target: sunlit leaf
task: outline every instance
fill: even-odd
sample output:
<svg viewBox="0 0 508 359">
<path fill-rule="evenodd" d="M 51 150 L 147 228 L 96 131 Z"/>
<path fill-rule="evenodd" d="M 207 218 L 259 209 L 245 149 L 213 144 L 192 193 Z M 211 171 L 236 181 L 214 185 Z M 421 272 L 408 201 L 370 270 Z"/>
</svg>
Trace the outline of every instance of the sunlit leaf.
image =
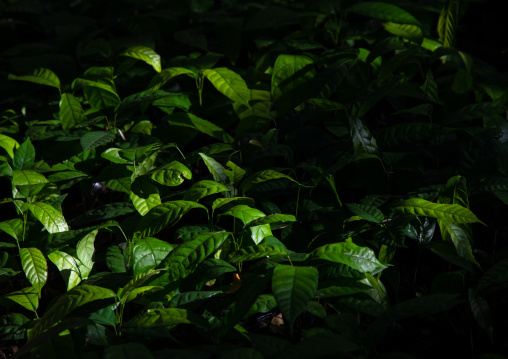
<svg viewBox="0 0 508 359">
<path fill-rule="evenodd" d="M 9 74 L 8 79 L 13 80 L 17 80 L 30 82 L 48 86 L 54 87 L 60 90 L 60 81 L 56 74 L 50 70 L 45 68 L 39 68 L 34 71 L 32 75 L 18 76 Z"/>
<path fill-rule="evenodd" d="M 19 253 L 23 270 L 27 278 L 30 282 L 34 288 L 36 288 L 40 291 L 45 284 L 47 280 L 48 273 L 48 269 L 46 260 L 44 256 L 40 250 L 36 248 L 21 248 Z"/>
<path fill-rule="evenodd" d="M 140 239 L 135 239 L 132 248 L 132 255 L 135 259 L 133 265 L 133 274 L 136 276 L 156 268 L 160 263 L 173 249 L 173 245 L 159 239 L 148 237 Z"/>
<path fill-rule="evenodd" d="M 14 150 L 16 147 L 16 149 L 20 146 L 18 142 L 12 138 L 3 134 L 0 133 L 0 147 L 4 148 L 8 154 L 12 159 L 14 156 Z"/>
<path fill-rule="evenodd" d="M 226 68 L 217 68 L 213 69 L 204 70 L 203 75 L 213 84 L 216 89 L 234 102 L 240 102 L 248 106 L 249 106 L 250 92 L 244 80 L 238 74 L 231 70 Z"/>
<path fill-rule="evenodd" d="M 83 278 L 79 267 L 81 263 L 78 259 L 67 253 L 60 251 L 54 251 L 49 254 L 48 257 L 59 270 L 63 278 L 67 285 L 67 291 L 71 290 L 81 282 Z"/>
<path fill-rule="evenodd" d="M 27 206 L 32 213 L 43 225 L 49 233 L 54 233 L 68 231 L 68 226 L 61 212 L 60 212 L 48 204 L 40 202 L 36 202 L 34 203 L 29 203 Z"/>
<path fill-rule="evenodd" d="M 222 216 L 227 215 L 232 216 L 239 219 L 246 225 L 255 220 L 262 217 L 266 217 L 264 213 L 254 208 L 244 205 L 237 205 L 233 207 L 228 211 L 220 215 Z"/>
<path fill-rule="evenodd" d="M 156 188 L 150 180 L 144 177 L 136 179 L 131 185 L 130 200 L 131 198 L 132 203 L 138 212 L 143 216 L 147 214 L 151 209 L 163 203 L 162 202 L 159 194 Z"/>
<path fill-rule="evenodd" d="M 39 305 L 40 289 L 33 287 L 28 287 L 22 289 L 19 291 L 9 293 L 2 296 L 3 297 L 11 300 L 22 306 L 28 310 L 33 311 L 31 312 L 36 312 Z"/>
<path fill-rule="evenodd" d="M 72 94 L 68 93 L 61 94 L 61 99 L 59 105 L 60 109 L 59 114 L 59 118 L 62 124 L 62 129 L 69 129 L 87 120 L 80 103 Z"/>
<path fill-rule="evenodd" d="M 328 244 L 314 250 L 311 254 L 313 256 L 330 261 L 345 264 L 363 273 L 366 272 L 378 272 L 388 267 L 378 260 L 373 250 L 367 247 L 360 247 L 351 242 L 342 242 L 338 243 Z"/>
<path fill-rule="evenodd" d="M 211 233 L 201 233 L 193 237 L 193 239 L 182 243 L 169 254 L 164 261 L 165 266 L 168 267 L 170 280 L 175 281 L 181 278 L 184 278 L 193 272 L 200 262 L 201 262 L 218 249 L 231 233 L 227 232 L 213 232 Z"/>
<path fill-rule="evenodd" d="M 35 150 L 29 138 L 27 138 L 17 149 L 14 155 L 13 162 L 13 170 L 22 170 L 30 168 L 34 164 L 35 156 Z"/>
<path fill-rule="evenodd" d="M 407 213 L 417 215 L 430 217 L 455 223 L 473 223 L 477 222 L 482 223 L 470 210 L 457 204 L 439 204 L 431 202 L 418 198 L 413 198 L 405 201 L 393 209 L 403 213 Z"/>
<path fill-rule="evenodd" d="M 226 191 L 229 191 L 228 187 L 222 184 L 209 180 L 204 180 L 197 182 L 193 185 L 186 191 L 184 196 L 184 200 L 191 201 L 198 201 L 203 197 Z"/>
<path fill-rule="evenodd" d="M 185 179 L 192 179 L 192 172 L 184 165 L 177 161 L 174 161 L 170 163 L 163 166 L 152 173 L 151 175 L 151 179 L 163 185 L 170 186 L 177 186 L 183 183 Z"/>
<path fill-rule="evenodd" d="M 130 57 L 141 60 L 145 62 L 153 67 L 156 72 L 161 72 L 161 63 L 160 56 L 152 49 L 148 47 L 144 46 L 135 46 L 130 48 L 120 55 Z"/>
</svg>

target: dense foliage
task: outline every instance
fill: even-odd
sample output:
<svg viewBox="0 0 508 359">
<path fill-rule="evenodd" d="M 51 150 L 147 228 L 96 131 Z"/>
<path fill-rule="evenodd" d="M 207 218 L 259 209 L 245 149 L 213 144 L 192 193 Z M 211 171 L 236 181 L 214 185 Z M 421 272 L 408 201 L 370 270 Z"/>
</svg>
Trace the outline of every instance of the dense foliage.
<svg viewBox="0 0 508 359">
<path fill-rule="evenodd" d="M 439 356 L 445 347 L 457 357 L 501 358 L 508 349 L 503 333 L 508 332 L 508 258 L 507 241 L 508 167 L 507 78 L 487 62 L 457 47 L 457 27 L 468 8 L 466 1 L 260 1 L 212 0 L 34 1 L 12 0 L 0 2 L 0 22 L 2 34 L 0 105 L 0 179 L 1 183 L 0 258 L 0 351 L 8 357 L 61 358 L 368 358 L 403 358 Z"/>
</svg>

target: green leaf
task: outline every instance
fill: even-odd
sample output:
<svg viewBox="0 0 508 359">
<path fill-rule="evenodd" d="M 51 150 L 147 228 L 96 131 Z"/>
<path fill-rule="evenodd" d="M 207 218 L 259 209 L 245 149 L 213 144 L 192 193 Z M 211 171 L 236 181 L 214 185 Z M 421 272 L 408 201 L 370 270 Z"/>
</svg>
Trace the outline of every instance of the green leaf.
<svg viewBox="0 0 508 359">
<path fill-rule="evenodd" d="M 137 177 L 142 176 L 146 174 L 150 171 L 151 171 L 155 163 L 157 157 L 160 150 L 156 150 L 148 156 L 138 165 L 136 167 L 131 176 L 131 181 L 134 182 Z"/>
<path fill-rule="evenodd" d="M 222 291 L 195 291 L 191 292 L 187 292 L 178 294 L 172 298 L 168 305 L 171 308 L 180 307 L 193 302 L 209 298 L 218 294 L 222 294 Z"/>
<path fill-rule="evenodd" d="M 123 273 L 127 272 L 129 266 L 121 248 L 117 245 L 113 245 L 108 248 L 106 254 L 106 263 L 109 269 L 114 273 Z"/>
<path fill-rule="evenodd" d="M 493 331 L 492 314 L 489 307 L 488 303 L 482 298 L 476 295 L 474 291 L 471 287 L 468 292 L 470 307 L 474 317 L 482 329 L 486 331 L 492 339 Z"/>
<path fill-rule="evenodd" d="M 439 98 L 439 90 L 437 84 L 431 71 L 429 70 L 427 74 L 425 82 L 421 88 L 423 90 L 424 94 L 423 93 L 423 98 L 435 103 L 439 103 L 441 102 Z"/>
<path fill-rule="evenodd" d="M 192 78 L 198 78 L 195 72 L 191 70 L 181 67 L 172 67 L 163 70 L 154 76 L 150 83 L 147 87 L 153 90 L 157 90 L 161 88 L 170 80 L 174 77 L 182 75 L 186 75 Z"/>
<path fill-rule="evenodd" d="M 307 84 L 309 80 L 313 78 L 315 72 L 313 66 L 313 60 L 307 56 L 301 55 L 292 55 L 282 54 L 277 57 L 272 73 L 271 84 L 271 92 L 273 101 L 278 101 L 282 99 L 286 100 L 301 88 Z M 296 107 L 299 103 L 294 103 L 291 100 L 291 105 Z"/>
<path fill-rule="evenodd" d="M 67 284 L 67 291 L 68 291 L 77 286 L 83 279 L 80 271 L 80 267 L 81 263 L 78 259 L 67 253 L 60 251 L 54 251 L 49 254 L 48 257 L 59 270 L 64 280 Z"/>
<path fill-rule="evenodd" d="M 159 194 L 157 189 L 148 178 L 144 177 L 138 177 L 131 185 L 130 198 L 134 206 L 140 215 L 144 216 L 153 208 L 163 203 L 162 202 Z"/>
<path fill-rule="evenodd" d="M 252 207 L 256 204 L 255 203 L 253 199 L 248 197 L 234 197 L 230 198 L 218 198 L 213 202 L 212 207 L 212 212 L 216 210 L 214 209 L 220 208 L 223 210 L 227 210 L 234 206 L 238 204 L 242 204 L 247 205 Z"/>
<path fill-rule="evenodd" d="M 250 91 L 245 82 L 238 74 L 231 70 L 226 68 L 216 68 L 214 69 L 203 70 L 203 74 L 214 86 L 217 90 L 233 101 L 242 103 L 249 107 Z"/>
<path fill-rule="evenodd" d="M 83 88 L 86 97 L 93 109 L 100 110 L 108 108 L 115 107 L 120 104 L 121 100 L 116 91 L 114 80 L 113 68 L 109 67 L 91 67 L 84 72 L 85 79 L 79 78 L 75 79 L 71 86 L 73 90 Z"/>
<path fill-rule="evenodd" d="M 275 225 L 279 223 L 294 222 L 296 221 L 296 217 L 291 214 L 281 214 L 277 213 L 275 214 L 271 214 L 267 216 L 256 219 L 251 222 L 248 223 L 247 227 L 258 226 L 265 224 L 269 224 L 280 228 L 280 225 Z"/>
<path fill-rule="evenodd" d="M 21 219 L 17 218 L 15 219 L 8 220 L 6 221 L 0 222 L 0 231 L 2 231 L 8 234 L 12 237 L 18 241 L 22 241 L 23 226 L 23 222 Z"/>
<path fill-rule="evenodd" d="M 203 318 L 195 314 L 184 309 L 174 308 L 168 308 L 164 309 L 149 309 L 137 315 L 126 323 L 125 322 L 124 327 L 129 328 L 133 327 L 140 328 L 154 328 L 171 325 L 182 324 L 191 324 L 202 327 L 206 327 L 207 323 Z"/>
<path fill-rule="evenodd" d="M 300 185 L 298 182 L 289 176 L 274 170 L 264 170 L 254 174 L 250 176 L 242 183 L 241 188 L 244 193 L 251 189 L 254 184 L 256 184 L 268 181 L 280 179 L 287 179 L 291 181 Z"/>
<path fill-rule="evenodd" d="M 420 22 L 414 17 L 411 14 L 397 6 L 388 3 L 380 2 L 362 2 L 360 3 L 356 3 L 348 8 L 347 10 L 354 13 L 366 16 L 371 17 L 384 21 L 393 22 L 399 24 L 408 24 L 412 25 L 421 26 Z"/>
<path fill-rule="evenodd" d="M 89 271 L 85 274 L 82 273 L 82 278 L 86 279 L 94 264 L 93 257 L 95 249 L 94 244 L 95 240 L 98 230 L 96 229 L 91 232 L 78 241 L 76 247 L 76 251 L 77 257 L 80 261 Z"/>
<path fill-rule="evenodd" d="M 384 22 L 383 25 L 386 31 L 396 36 L 403 37 L 411 41 L 418 43 L 422 43 L 423 39 L 423 32 L 421 27 L 416 25 L 406 24 L 400 24 L 392 22 Z"/>
<path fill-rule="evenodd" d="M 215 232 L 213 233 L 201 233 L 193 237 L 193 239 L 185 242 L 180 245 L 169 254 L 164 261 L 165 266 L 169 268 L 169 277 L 171 281 L 175 281 L 181 278 L 184 278 L 193 272 L 200 262 L 217 250 L 228 237 L 231 233 L 227 232 Z"/>
<path fill-rule="evenodd" d="M 42 318 L 36 322 L 29 336 L 29 342 L 64 318 L 75 309 L 90 302 L 100 300 L 102 299 L 115 298 L 116 294 L 112 290 L 95 286 L 87 285 L 83 284 L 73 289 L 59 297 L 48 310 L 47 310 Z"/>
<path fill-rule="evenodd" d="M 361 247 L 351 242 L 341 242 L 339 243 L 327 244 L 314 250 L 310 255 L 322 259 L 334 262 L 345 264 L 363 273 L 369 272 L 376 273 L 388 267 L 377 260 L 375 253 L 372 249 L 365 247 Z"/>
<path fill-rule="evenodd" d="M 272 290 L 274 297 L 283 316 L 288 321 L 290 329 L 298 315 L 306 309 L 309 302 L 314 296 L 317 289 L 319 276 L 317 268 L 311 267 L 298 267 L 287 265 L 278 264 L 274 269 L 272 281 Z"/>
<path fill-rule="evenodd" d="M 20 291 L 13 292 L 3 295 L 3 297 L 11 300 L 29 310 L 35 313 L 39 305 L 40 289 L 33 287 L 22 288 Z"/>
<path fill-rule="evenodd" d="M 132 161 L 123 157 L 121 154 L 123 150 L 119 148 L 115 148 L 111 147 L 101 153 L 101 157 L 102 157 L 114 163 L 119 164 L 128 164 L 132 163 Z"/>
<path fill-rule="evenodd" d="M 456 19 L 458 19 L 459 11 L 460 1 L 456 0 L 446 0 L 446 1 L 441 10 L 440 15 L 438 21 L 437 30 L 440 42 L 446 47 L 453 47 L 455 44 L 455 39 Z"/>
<path fill-rule="evenodd" d="M 354 151 L 355 155 L 370 154 L 379 155 L 379 149 L 375 139 L 372 135 L 369 130 L 359 118 L 349 117 L 350 132 L 354 147 Z"/>
<path fill-rule="evenodd" d="M 225 143 L 233 143 L 234 139 L 222 128 L 209 121 L 196 116 L 191 113 L 181 112 L 171 114 L 168 118 L 170 128 L 171 127 L 175 126 L 194 129 L 211 137 L 221 141 Z"/>
<path fill-rule="evenodd" d="M 155 207 L 136 223 L 134 229 L 134 237 L 142 238 L 154 235 L 163 229 L 174 224 L 184 215 L 194 208 L 200 208 L 208 211 L 205 207 L 195 202 L 187 201 L 170 201 L 172 202 L 167 202 Z"/>
<path fill-rule="evenodd" d="M 15 186 L 22 186 L 40 184 L 48 183 L 48 181 L 43 175 L 36 172 L 32 170 L 14 170 L 12 173 L 12 184 Z"/>
<path fill-rule="evenodd" d="M 137 276 L 157 267 L 161 262 L 173 249 L 173 245 L 158 239 L 150 237 L 148 237 L 141 239 L 134 239 L 132 250 L 132 255 L 134 259 L 133 266 L 133 274 Z"/>
<path fill-rule="evenodd" d="M 190 201 L 194 201 L 196 202 L 203 198 L 207 196 L 226 191 L 229 191 L 229 188 L 224 185 L 214 181 L 208 180 L 203 180 L 198 182 L 193 185 L 186 191 L 184 196 L 184 200 Z"/>
<path fill-rule="evenodd" d="M 161 72 L 161 61 L 160 56 L 155 51 L 148 47 L 144 46 L 134 46 L 125 51 L 121 55 L 141 60 L 153 67 L 156 72 Z"/>
<path fill-rule="evenodd" d="M 203 153 L 199 153 L 199 154 L 212 175 L 215 181 L 219 183 L 224 184 L 227 182 L 227 176 L 225 170 L 225 168 L 219 163 L 212 158 Z"/>
<path fill-rule="evenodd" d="M 259 313 L 265 313 L 270 311 L 274 309 L 277 305 L 277 303 L 273 295 L 269 294 L 263 294 L 259 295 L 256 301 L 251 307 L 244 317 L 248 317 Z"/>
<path fill-rule="evenodd" d="M 232 216 L 239 219 L 246 225 L 255 220 L 262 217 L 266 217 L 264 213 L 254 208 L 244 205 L 237 205 L 228 211 L 221 214 L 221 216 L 228 215 Z"/>
<path fill-rule="evenodd" d="M 72 94 L 68 93 L 61 94 L 61 99 L 59 105 L 59 118 L 63 129 L 69 129 L 87 120 L 80 103 Z"/>
<path fill-rule="evenodd" d="M 110 345 L 105 348 L 103 358 L 106 359 L 136 359 L 140 358 L 147 359 L 152 359 L 154 358 L 149 349 L 145 346 L 139 343 L 132 342 L 134 343 L 128 343 L 116 345 Z"/>
<path fill-rule="evenodd" d="M 9 74 L 8 77 L 9 80 L 17 80 L 30 82 L 48 86 L 54 87 L 60 90 L 61 87 L 59 78 L 57 77 L 55 73 L 48 69 L 43 68 L 39 68 L 34 71 L 33 75 L 19 76 Z"/>
<path fill-rule="evenodd" d="M 163 185 L 170 186 L 177 186 L 183 183 L 185 179 L 192 179 L 192 172 L 184 165 L 177 161 L 174 161 L 170 163 L 163 166 L 152 173 L 151 176 L 152 180 Z"/>
<path fill-rule="evenodd" d="M 413 198 L 405 201 L 393 209 L 405 213 L 409 213 L 414 215 L 425 216 L 447 221 L 454 223 L 471 223 L 478 222 L 483 224 L 470 210 L 457 204 L 438 204 L 418 198 Z"/>
<path fill-rule="evenodd" d="M 29 138 L 27 138 L 17 149 L 14 155 L 13 162 L 13 170 L 21 170 L 30 168 L 34 164 L 35 156 L 35 150 Z"/>
<path fill-rule="evenodd" d="M 248 246 L 230 254 L 228 261 L 232 263 L 240 263 L 266 257 L 282 255 L 287 255 L 288 253 L 285 249 L 277 246 L 269 245 L 256 245 L 254 246 Z"/>
<path fill-rule="evenodd" d="M 4 148 L 10 157 L 13 158 L 14 156 L 14 149 L 19 147 L 20 146 L 18 142 L 10 137 L 2 134 L 0 132 L 0 147 Z"/>
<path fill-rule="evenodd" d="M 246 171 L 241 168 L 234 163 L 230 161 L 229 160 L 226 164 L 230 169 L 231 170 L 225 169 L 225 172 L 230 181 L 231 186 L 232 185 L 237 185 L 246 173 Z"/>
<path fill-rule="evenodd" d="M 94 148 L 98 147 L 107 143 L 114 139 L 116 137 L 111 132 L 99 131 L 93 131 L 85 134 L 81 137 L 80 142 L 84 152 Z"/>
<path fill-rule="evenodd" d="M 32 213 L 43 225 L 49 233 L 65 232 L 69 230 L 68 226 L 62 214 L 57 210 L 50 205 L 45 203 L 39 202 L 34 202 L 36 203 L 27 204 L 27 207 Z"/>
<path fill-rule="evenodd" d="M 131 280 L 124 286 L 117 291 L 117 296 L 120 302 L 124 304 L 134 299 L 139 294 L 145 291 L 150 290 L 154 288 L 153 286 L 143 287 L 142 286 L 148 279 L 154 275 L 158 274 L 161 270 L 151 270 L 151 269 L 139 274 L 135 274 L 135 277 Z M 138 291 L 142 288 L 145 288 L 140 291 Z M 133 258 L 136 258 L 135 254 Z"/>
<path fill-rule="evenodd" d="M 31 321 L 22 314 L 16 313 L 8 313 L 0 317 L 0 339 L 5 341 L 16 340 L 20 340 L 24 339 L 25 335 L 25 331 L 23 325 Z"/>
<path fill-rule="evenodd" d="M 373 206 L 359 204 L 351 203 L 345 204 L 351 212 L 356 215 L 368 221 L 376 223 L 381 223 L 385 218 L 382 212 L 377 208 Z"/>
<path fill-rule="evenodd" d="M 19 253 L 23 270 L 27 278 L 30 282 L 34 288 L 36 288 L 40 291 L 45 284 L 47 280 L 48 273 L 48 269 L 46 260 L 44 256 L 40 250 L 36 248 L 21 248 Z"/>
</svg>

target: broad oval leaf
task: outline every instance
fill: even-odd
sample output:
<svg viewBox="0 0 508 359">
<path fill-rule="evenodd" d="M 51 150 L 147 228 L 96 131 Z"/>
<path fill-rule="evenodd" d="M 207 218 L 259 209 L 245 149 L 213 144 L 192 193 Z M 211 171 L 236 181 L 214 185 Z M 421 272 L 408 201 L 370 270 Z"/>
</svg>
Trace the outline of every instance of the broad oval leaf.
<svg viewBox="0 0 508 359">
<path fill-rule="evenodd" d="M 307 91 L 306 86 L 309 80 L 313 78 L 315 72 L 313 66 L 313 60 L 305 55 L 296 55 L 282 54 L 277 57 L 272 73 L 271 84 L 271 92 L 273 101 L 277 101 L 281 99 L 291 102 L 295 101 L 287 97 L 290 96 L 294 98 L 302 97 L 298 92 L 303 87 L 303 91 Z M 298 105 L 298 103 L 292 103 L 292 105 Z M 301 98 L 302 102 L 306 99 L 305 98 Z"/>
<path fill-rule="evenodd" d="M 38 184 L 48 183 L 48 181 L 43 175 L 32 170 L 14 170 L 12 173 L 12 184 L 15 186 L 22 186 Z"/>
<path fill-rule="evenodd" d="M 6 221 L 0 222 L 0 231 L 2 231 L 8 234 L 12 237 L 18 241 L 22 241 L 23 226 L 23 222 L 21 219 L 17 218 L 15 219 L 8 220 Z"/>
<path fill-rule="evenodd" d="M 231 233 L 227 232 L 214 232 L 212 233 L 201 233 L 193 237 L 193 239 L 185 242 L 180 245 L 168 255 L 164 261 L 165 266 L 169 268 L 169 276 L 170 280 L 175 281 L 181 278 L 184 278 L 193 272 L 200 262 L 201 262 L 218 249 Z"/>
<path fill-rule="evenodd" d="M 173 249 L 173 245 L 158 239 L 150 237 L 139 239 L 134 239 L 132 250 L 132 255 L 134 259 L 133 266 L 133 274 L 137 276 L 157 267 L 161 262 Z"/>
<path fill-rule="evenodd" d="M 318 248 L 311 252 L 311 256 L 330 261 L 345 264 L 363 273 L 369 272 L 376 273 L 388 267 L 377 260 L 375 253 L 372 249 L 358 246 L 351 242 L 341 242 L 339 243 L 328 244 Z"/>
<path fill-rule="evenodd" d="M 96 229 L 89 233 L 77 242 L 76 249 L 77 256 L 83 265 L 91 271 L 94 263 L 93 259 L 93 255 L 95 250 L 94 244 L 95 240 L 98 230 Z M 88 272 L 83 278 L 84 280 L 88 276 Z"/>
<path fill-rule="evenodd" d="M 242 103 L 249 107 L 250 91 L 245 82 L 240 75 L 229 69 L 225 68 L 216 68 L 214 69 L 208 69 L 203 71 L 203 75 L 212 83 L 217 90 L 233 101 Z"/>
<path fill-rule="evenodd" d="M 224 184 L 227 182 L 227 176 L 224 167 L 214 159 L 210 157 L 203 153 L 199 153 L 199 154 L 205 163 L 205 164 L 214 178 L 214 181 Z"/>
<path fill-rule="evenodd" d="M 65 232 L 69 230 L 68 226 L 61 212 L 60 212 L 47 203 L 37 202 L 26 205 L 31 212 L 43 225 L 49 233 Z"/>
<path fill-rule="evenodd" d="M 154 275 L 158 274 L 161 270 L 149 270 L 143 273 L 138 274 L 123 287 L 118 290 L 117 295 L 118 299 L 124 304 L 131 300 L 137 295 L 132 292 L 140 288 L 148 279 Z M 145 290 L 149 290 L 153 288 L 153 287 Z M 133 258 L 136 258 L 135 254 Z"/>
<path fill-rule="evenodd" d="M 35 156 L 35 150 L 29 138 L 27 138 L 19 147 L 15 152 L 13 160 L 13 170 L 25 170 L 29 168 L 34 164 Z"/>
<path fill-rule="evenodd" d="M 296 219 L 293 215 L 283 214 L 273 214 L 267 216 L 256 219 L 250 222 L 249 222 L 247 226 L 250 227 L 268 224 L 273 225 L 275 225 L 279 223 L 292 222 L 296 221 Z"/>
<path fill-rule="evenodd" d="M 35 287 L 28 287 L 22 289 L 19 291 L 8 293 L 1 297 L 9 299 L 22 306 L 28 310 L 32 311 L 35 313 L 39 305 L 40 289 Z"/>
<path fill-rule="evenodd" d="M 234 143 L 234 138 L 230 135 L 223 129 L 215 124 L 209 121 L 194 115 L 192 113 L 180 112 L 172 113 L 167 119 L 169 122 L 169 126 L 181 127 L 194 129 L 211 137 L 221 141 L 225 143 Z"/>
<path fill-rule="evenodd" d="M 214 181 L 208 180 L 203 180 L 196 183 L 187 190 L 184 196 L 184 200 L 191 201 L 198 201 L 204 197 L 225 191 L 229 191 L 229 188 L 224 185 Z"/>
<path fill-rule="evenodd" d="M 387 21 L 396 23 L 401 24 L 409 24 L 419 26 L 421 26 L 420 22 L 412 15 L 408 12 L 404 10 L 397 6 L 388 3 L 380 2 L 363 2 L 361 3 L 356 3 L 348 8 L 347 10 L 351 12 L 366 16 L 372 17 L 383 21 Z"/>
<path fill-rule="evenodd" d="M 290 329 L 298 315 L 306 309 L 309 302 L 314 296 L 318 286 L 319 273 L 317 269 L 313 267 L 297 267 L 289 265 L 278 264 L 274 269 L 272 281 L 272 290 L 274 297 L 283 316 L 288 321 Z"/>
<path fill-rule="evenodd" d="M 239 219 L 246 225 L 255 220 L 266 216 L 264 213 L 257 209 L 250 207 L 246 205 L 237 205 L 221 215 L 221 216 L 225 215 L 229 215 Z"/>
<path fill-rule="evenodd" d="M 184 165 L 177 161 L 171 162 L 158 169 L 154 172 L 151 175 L 152 180 L 163 185 L 170 186 L 177 186 L 183 183 L 185 179 L 192 179 L 192 172 Z"/>
<path fill-rule="evenodd" d="M 82 284 L 59 297 L 45 313 L 41 319 L 37 321 L 29 336 L 29 342 L 42 333 L 67 316 L 71 312 L 78 307 L 93 301 L 111 298 L 116 298 L 116 293 L 109 289 L 96 286 Z"/>
<path fill-rule="evenodd" d="M 369 130 L 362 121 L 358 118 L 352 116 L 349 118 L 350 132 L 354 147 L 354 151 L 355 155 L 370 154 L 379 155 L 379 149 L 375 139 L 372 135 Z"/>
<path fill-rule="evenodd" d="M 161 72 L 161 60 L 159 55 L 152 49 L 148 47 L 144 46 L 136 46 L 130 48 L 120 55 L 142 60 L 153 67 L 156 72 Z"/>
<path fill-rule="evenodd" d="M 64 280 L 67 284 L 67 291 L 68 291 L 77 286 L 81 282 L 82 278 L 79 267 L 81 263 L 78 259 L 67 253 L 60 251 L 54 251 L 47 256 L 56 266 L 59 270 Z"/>
<path fill-rule="evenodd" d="M 174 77 L 182 75 L 187 75 L 192 78 L 198 78 L 195 72 L 191 70 L 181 67 L 173 67 L 169 68 L 163 70 L 156 75 L 151 81 L 147 88 L 154 90 L 158 90 Z"/>
<path fill-rule="evenodd" d="M 151 209 L 145 216 L 140 219 L 136 219 L 137 223 L 134 223 L 134 237 L 142 238 L 154 235 L 163 229 L 174 224 L 184 215 L 194 208 L 199 208 L 203 209 L 208 213 L 207 208 L 195 202 L 187 201 L 173 201 L 164 203 Z"/>
<path fill-rule="evenodd" d="M 149 309 L 137 315 L 126 323 L 123 326 L 127 328 L 131 327 L 144 328 L 154 328 L 164 326 L 180 324 L 193 324 L 202 327 L 206 327 L 207 323 L 203 318 L 195 314 L 184 309 L 174 308 L 167 308 L 165 309 Z"/>
<path fill-rule="evenodd" d="M 300 183 L 291 177 L 289 176 L 274 170 L 264 170 L 250 176 L 242 183 L 241 188 L 243 192 L 250 190 L 254 184 L 260 183 L 273 180 L 282 179 L 287 179 L 291 181 L 300 185 Z"/>
<path fill-rule="evenodd" d="M 48 270 L 47 263 L 45 258 L 41 251 L 37 248 L 21 248 L 19 253 L 20 253 L 21 262 L 23 270 L 27 278 L 30 282 L 34 288 L 36 288 L 40 291 L 45 284 L 47 280 Z"/>
<path fill-rule="evenodd" d="M 68 93 L 61 94 L 61 99 L 59 105 L 59 118 L 63 129 L 69 129 L 87 120 L 80 103 L 72 94 Z"/>
<path fill-rule="evenodd" d="M 32 75 L 18 76 L 10 74 L 8 75 L 8 79 L 13 80 L 17 80 L 30 82 L 48 86 L 54 87 L 60 90 L 61 86 L 60 81 L 56 74 L 50 70 L 45 68 L 39 68 L 34 71 Z"/>
<path fill-rule="evenodd" d="M 477 222 L 483 224 L 470 210 L 457 204 L 439 204 L 418 198 L 413 198 L 405 201 L 393 209 L 405 213 L 409 213 L 414 215 L 425 216 L 456 223 L 473 223 Z"/>
<path fill-rule="evenodd" d="M 360 217 L 368 221 L 376 223 L 381 223 L 385 218 L 382 212 L 377 208 L 373 206 L 352 203 L 345 204 L 351 212 Z"/>
<path fill-rule="evenodd" d="M 159 194 L 157 189 L 149 179 L 145 177 L 141 177 L 136 179 L 131 185 L 130 198 L 134 206 L 140 215 L 144 216 L 153 208 L 163 203 L 162 202 Z"/>
<path fill-rule="evenodd" d="M 269 245 L 256 245 L 254 246 L 248 246 L 230 254 L 229 262 L 234 263 L 240 263 L 266 257 L 280 255 L 285 255 L 289 253 L 283 248 L 277 246 Z"/>
<path fill-rule="evenodd" d="M 4 148 L 10 157 L 13 158 L 14 156 L 14 150 L 16 147 L 16 150 L 20 146 L 18 142 L 12 138 L 8 136 L 1 134 L 0 135 L 0 147 Z"/>
<path fill-rule="evenodd" d="M 256 204 L 255 203 L 254 199 L 247 197 L 233 197 L 231 198 L 219 198 L 215 200 L 214 201 L 212 205 L 212 212 L 216 210 L 214 209 L 220 208 L 223 210 L 227 210 L 235 206 L 235 205 L 242 204 L 252 207 Z"/>
<path fill-rule="evenodd" d="M 168 302 L 168 307 L 173 308 L 180 307 L 189 303 L 200 300 L 208 298 L 222 293 L 222 291 L 194 291 L 190 292 L 180 293 L 173 297 L 169 303 Z"/>
<path fill-rule="evenodd" d="M 83 153 L 91 149 L 98 147 L 107 143 L 114 139 L 115 135 L 110 132 L 100 131 L 95 131 L 84 134 L 80 139 L 80 143 L 83 149 Z"/>
</svg>

